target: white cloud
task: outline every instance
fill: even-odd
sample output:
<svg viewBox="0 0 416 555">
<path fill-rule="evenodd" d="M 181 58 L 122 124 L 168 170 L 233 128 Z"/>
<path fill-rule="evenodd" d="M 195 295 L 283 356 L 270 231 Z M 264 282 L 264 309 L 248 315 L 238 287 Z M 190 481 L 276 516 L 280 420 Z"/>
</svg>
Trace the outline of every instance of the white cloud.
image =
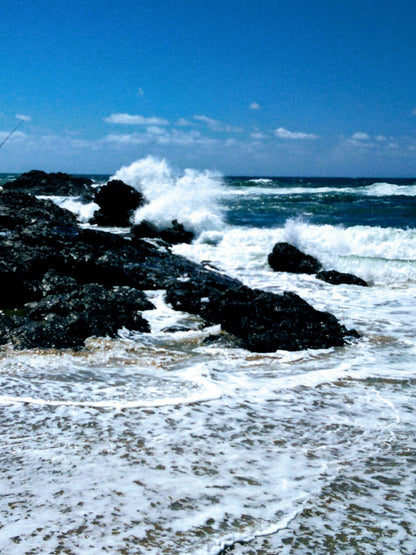
<svg viewBox="0 0 416 555">
<path fill-rule="evenodd" d="M 205 145 L 216 143 L 216 141 L 203 136 L 197 131 L 194 130 L 189 132 L 180 131 L 175 129 L 170 132 L 165 131 L 156 127 L 148 127 L 144 133 L 118 134 L 109 134 L 99 141 L 105 144 L 130 145 L 143 144 L 176 145 L 188 145 L 192 144 Z"/>
<path fill-rule="evenodd" d="M 16 132 L 12 133 L 9 131 L 0 131 L 0 143 L 4 142 L 7 140 L 13 141 L 26 139 L 28 137 L 26 134 L 19 131 L 14 131 Z"/>
<path fill-rule="evenodd" d="M 319 137 L 316 135 L 311 133 L 297 132 L 293 132 L 286 129 L 282 127 L 280 127 L 274 131 L 275 135 L 280 138 L 284 139 L 297 140 L 311 140 L 316 139 Z"/>
<path fill-rule="evenodd" d="M 102 138 L 102 143 L 114 143 L 123 145 L 143 143 L 143 137 L 147 137 L 143 133 L 142 135 L 138 134 L 109 134 Z"/>
<path fill-rule="evenodd" d="M 383 142 L 387 141 L 387 138 L 385 136 L 381 135 L 377 135 L 375 138 L 375 140 L 379 142 Z"/>
<path fill-rule="evenodd" d="M 203 115 L 196 115 L 192 118 L 196 121 L 202 122 L 206 124 L 211 131 L 224 132 L 240 132 L 243 130 L 239 127 L 229 125 L 217 120 L 208 117 Z"/>
<path fill-rule="evenodd" d="M 184 118 L 180 118 L 175 124 L 177 126 L 189 126 L 193 124 L 188 120 Z"/>
<path fill-rule="evenodd" d="M 147 133 L 154 135 L 160 135 L 166 133 L 166 130 L 160 127 L 156 126 L 150 126 L 146 128 Z"/>
<path fill-rule="evenodd" d="M 250 136 L 254 139 L 259 140 L 266 139 L 267 137 L 266 135 L 260 132 L 254 132 L 253 134 L 252 132 Z"/>
<path fill-rule="evenodd" d="M 261 108 L 261 106 L 256 102 L 254 102 L 250 104 L 249 109 L 252 110 L 260 110 Z"/>
<path fill-rule="evenodd" d="M 32 118 L 30 116 L 22 114 L 16 114 L 16 119 L 27 122 L 31 121 Z"/>
<path fill-rule="evenodd" d="M 125 113 L 119 113 L 113 114 L 103 120 L 109 123 L 121 124 L 134 125 L 167 125 L 170 123 L 168 121 L 162 118 L 154 117 L 146 117 L 139 115 L 132 115 Z"/>
<path fill-rule="evenodd" d="M 399 146 L 397 142 L 393 141 L 392 141 L 388 143 L 387 147 L 388 149 L 392 149 L 395 150 L 399 148 Z"/>
<path fill-rule="evenodd" d="M 144 96 L 144 92 L 142 88 L 139 88 L 138 91 L 139 96 L 143 97 Z"/>
<path fill-rule="evenodd" d="M 353 134 L 351 138 L 354 140 L 365 141 L 370 139 L 370 137 L 367 133 L 361 132 L 357 132 Z"/>
</svg>

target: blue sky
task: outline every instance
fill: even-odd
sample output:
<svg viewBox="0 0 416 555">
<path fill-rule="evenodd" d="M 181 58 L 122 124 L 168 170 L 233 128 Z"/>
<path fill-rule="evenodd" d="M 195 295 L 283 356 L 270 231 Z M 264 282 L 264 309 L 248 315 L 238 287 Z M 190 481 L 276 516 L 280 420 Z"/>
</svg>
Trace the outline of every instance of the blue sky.
<svg viewBox="0 0 416 555">
<path fill-rule="evenodd" d="M 416 176 L 416 3 L 412 0 L 381 1 L 359 0 L 238 0 L 99 0 L 15 0 L 2 4 L 0 54 L 0 143 L 19 122 L 24 122 L 0 150 L 0 172 L 20 172 L 35 168 L 53 171 L 113 173 L 118 167 L 150 154 L 166 158 L 175 167 L 220 170 L 223 174 L 354 176 Z"/>
</svg>

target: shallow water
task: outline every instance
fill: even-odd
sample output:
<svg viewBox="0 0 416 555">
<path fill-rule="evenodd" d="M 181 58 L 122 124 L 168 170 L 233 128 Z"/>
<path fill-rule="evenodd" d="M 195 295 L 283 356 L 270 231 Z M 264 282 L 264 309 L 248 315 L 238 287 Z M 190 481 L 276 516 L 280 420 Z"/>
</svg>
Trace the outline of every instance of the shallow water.
<svg viewBox="0 0 416 555">
<path fill-rule="evenodd" d="M 121 330 L 119 339 L 90 339 L 84 352 L 18 352 L 2 349 L 0 359 L 0 491 L 0 551 L 13 554 L 68 553 L 219 554 L 414 553 L 416 549 L 416 475 L 415 403 L 416 305 L 415 299 L 416 265 L 415 231 L 403 215 L 402 226 L 372 225 L 367 220 L 351 226 L 292 219 L 274 227 L 225 223 L 218 228 L 203 224 L 196 243 L 175 247 L 176 251 L 241 279 L 248 285 L 276 292 L 294 290 L 317 308 L 334 313 L 344 324 L 361 332 L 362 339 L 337 349 L 257 354 L 238 349 L 226 335 L 213 342 L 204 340 L 220 331 L 216 326 L 204 328 L 199 318 L 172 311 L 163 301 L 163 292 L 148 292 L 158 309 L 144 313 L 153 327 L 150 335 Z M 320 259 L 325 267 L 354 272 L 370 281 L 371 287 L 331 286 L 311 276 L 272 273 L 267 264 L 267 254 L 277 240 L 289 240 Z M 249 197 L 252 186 L 265 187 L 267 183 L 239 183 L 242 197 Z M 227 198 L 239 195 L 225 188 L 222 208 L 227 216 Z M 190 330 L 175 333 L 163 330 L 176 323 Z M 259 200 L 252 200 L 251 215 L 258 218 Z"/>
</svg>

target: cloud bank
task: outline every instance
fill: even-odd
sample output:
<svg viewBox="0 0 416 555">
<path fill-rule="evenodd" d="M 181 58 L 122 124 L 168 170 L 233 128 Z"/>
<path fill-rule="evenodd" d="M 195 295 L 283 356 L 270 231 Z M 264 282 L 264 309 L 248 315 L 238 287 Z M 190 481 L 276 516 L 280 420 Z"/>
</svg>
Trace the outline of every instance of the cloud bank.
<svg viewBox="0 0 416 555">
<path fill-rule="evenodd" d="M 318 136 L 314 134 L 310 133 L 300 132 L 293 132 L 286 129 L 282 127 L 280 127 L 273 132 L 277 137 L 282 139 L 297 140 L 313 140 L 318 138 Z"/>
<path fill-rule="evenodd" d="M 131 125 L 169 125 L 169 121 L 165 119 L 157 117 L 145 117 L 141 115 L 132 115 L 125 113 L 118 113 L 112 114 L 103 120 L 108 123 Z"/>
</svg>

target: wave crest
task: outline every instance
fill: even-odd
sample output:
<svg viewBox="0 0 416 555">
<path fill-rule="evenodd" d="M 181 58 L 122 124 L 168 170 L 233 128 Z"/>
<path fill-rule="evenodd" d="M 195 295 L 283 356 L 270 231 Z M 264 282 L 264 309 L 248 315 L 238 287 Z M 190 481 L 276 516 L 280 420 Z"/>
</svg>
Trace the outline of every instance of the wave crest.
<svg viewBox="0 0 416 555">
<path fill-rule="evenodd" d="M 136 211 L 133 222 L 138 223 L 145 219 L 150 221 L 159 226 L 169 225 L 174 218 L 195 232 L 200 233 L 204 231 L 220 229 L 223 227 L 223 214 L 218 202 L 223 193 L 223 180 L 220 174 L 206 170 L 185 169 L 181 174 L 174 172 L 165 159 L 160 159 L 152 156 L 148 156 L 118 170 L 112 179 L 120 179 L 144 194 L 149 203 Z"/>
</svg>

